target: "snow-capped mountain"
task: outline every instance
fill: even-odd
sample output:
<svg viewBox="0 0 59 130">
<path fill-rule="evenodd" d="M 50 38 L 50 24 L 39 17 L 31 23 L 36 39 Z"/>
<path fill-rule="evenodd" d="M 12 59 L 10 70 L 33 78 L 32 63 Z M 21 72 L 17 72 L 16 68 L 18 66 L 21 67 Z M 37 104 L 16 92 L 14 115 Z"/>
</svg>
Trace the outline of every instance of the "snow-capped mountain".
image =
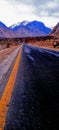
<svg viewBox="0 0 59 130">
<path fill-rule="evenodd" d="M 34 37 L 34 36 L 42 36 L 42 35 L 45 36 L 45 35 L 48 35 L 51 32 L 51 29 L 45 26 L 44 23 L 38 21 L 32 21 L 33 22 L 23 21 L 24 22 L 18 23 L 16 25 L 10 27 L 13 31 L 16 32 L 16 36 L 19 37 L 22 34 L 22 36 L 26 36 L 25 34 L 27 34 L 26 32 L 28 32 L 28 35 L 27 36 L 33 36 Z M 22 32 L 22 31 L 24 31 Z M 22 29 L 23 29 L 23 30 Z M 22 31 L 21 30 L 22 30 Z M 23 33 L 24 32 L 24 33 Z"/>
<path fill-rule="evenodd" d="M 21 26 L 25 26 L 30 22 L 28 21 L 21 21 L 23 22 L 19 22 L 16 24 L 11 25 L 9 28 L 15 31 L 16 30 L 20 28 Z"/>
<path fill-rule="evenodd" d="M 25 26 L 30 22 L 28 21 L 22 21 L 20 24 L 20 26 Z"/>
<path fill-rule="evenodd" d="M 21 22 L 20 22 L 16 24 L 12 25 L 9 27 L 8 27 L 4 24 L 1 22 L 0 23 L 0 39 L 1 37 L 4 38 L 15 38 L 13 37 L 17 38 L 24 37 L 29 37 L 42 36 L 48 35 L 51 31 L 51 29 L 45 26 L 44 23 L 37 21 L 33 21 L 31 22 L 27 21 L 23 21 Z"/>
<path fill-rule="evenodd" d="M 10 29 L 14 29 L 16 27 L 20 26 L 20 22 L 16 23 L 18 24 L 14 24 L 9 27 Z"/>
</svg>

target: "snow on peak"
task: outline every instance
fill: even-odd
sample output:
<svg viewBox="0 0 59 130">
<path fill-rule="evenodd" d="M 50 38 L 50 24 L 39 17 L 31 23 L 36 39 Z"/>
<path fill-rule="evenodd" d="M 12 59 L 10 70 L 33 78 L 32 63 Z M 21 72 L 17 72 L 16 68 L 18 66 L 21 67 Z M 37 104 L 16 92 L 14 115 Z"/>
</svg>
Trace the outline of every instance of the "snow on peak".
<svg viewBox="0 0 59 130">
<path fill-rule="evenodd" d="M 30 22 L 25 20 L 21 22 L 20 25 L 25 26 Z"/>
<path fill-rule="evenodd" d="M 17 24 L 15 24 L 14 24 L 9 27 L 13 29 L 16 25 Z"/>
<path fill-rule="evenodd" d="M 16 24 L 11 25 L 10 28 L 12 29 L 16 27 L 17 26 L 25 26 L 30 22 L 25 20 L 21 22 L 19 22 Z"/>
</svg>

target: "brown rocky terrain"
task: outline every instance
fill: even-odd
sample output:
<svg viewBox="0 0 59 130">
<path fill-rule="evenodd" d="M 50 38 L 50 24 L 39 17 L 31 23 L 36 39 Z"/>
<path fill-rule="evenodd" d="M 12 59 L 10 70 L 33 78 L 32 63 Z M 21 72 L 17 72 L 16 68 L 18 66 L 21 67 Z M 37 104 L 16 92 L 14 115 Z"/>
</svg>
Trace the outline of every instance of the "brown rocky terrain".
<svg viewBox="0 0 59 130">
<path fill-rule="evenodd" d="M 59 38 L 52 36 L 46 36 L 44 37 L 39 37 L 28 40 L 27 41 L 28 43 L 34 45 L 35 46 L 44 47 L 47 48 L 45 47 L 55 49 L 59 49 Z M 54 45 L 55 44 L 57 45 Z"/>
<path fill-rule="evenodd" d="M 53 28 L 51 32 L 48 36 L 44 36 L 35 38 L 29 40 L 29 44 L 30 43 L 33 45 L 37 46 L 50 48 L 55 49 L 59 49 L 59 23 L 57 23 L 57 25 Z"/>
</svg>

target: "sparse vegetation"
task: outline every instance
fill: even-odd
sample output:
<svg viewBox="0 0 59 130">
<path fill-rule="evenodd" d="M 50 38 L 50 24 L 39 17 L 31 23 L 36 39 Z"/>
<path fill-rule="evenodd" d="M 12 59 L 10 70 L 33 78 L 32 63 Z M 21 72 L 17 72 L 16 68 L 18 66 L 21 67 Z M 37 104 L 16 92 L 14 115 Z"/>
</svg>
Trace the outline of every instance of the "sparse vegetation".
<svg viewBox="0 0 59 130">
<path fill-rule="evenodd" d="M 59 45 L 57 43 L 57 46 L 54 46 L 54 42 L 57 41 L 59 41 L 59 37 L 53 36 L 43 36 L 39 37 L 32 37 L 18 38 L 14 38 L 10 39 L 12 38 L 0 39 L 0 51 L 2 49 L 9 48 L 13 46 L 17 46 L 23 44 L 21 43 L 31 44 L 35 46 L 46 47 L 50 48 L 59 49 Z"/>
</svg>

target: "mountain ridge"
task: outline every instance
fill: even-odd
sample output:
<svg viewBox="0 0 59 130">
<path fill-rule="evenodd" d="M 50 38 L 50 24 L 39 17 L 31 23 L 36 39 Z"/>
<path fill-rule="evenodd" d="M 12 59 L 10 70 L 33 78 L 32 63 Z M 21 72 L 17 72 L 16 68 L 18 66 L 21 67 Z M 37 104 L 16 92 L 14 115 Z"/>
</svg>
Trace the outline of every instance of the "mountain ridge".
<svg viewBox="0 0 59 130">
<path fill-rule="evenodd" d="M 0 22 L 0 39 L 2 36 L 2 38 L 6 37 L 7 38 L 14 38 L 27 37 L 43 36 L 48 35 L 51 31 L 51 29 L 50 28 L 45 26 L 43 22 L 37 21 L 35 20 L 30 22 L 28 21 L 23 21 L 16 24 L 12 25 L 9 27 L 7 27 L 4 23 Z"/>
<path fill-rule="evenodd" d="M 15 37 L 15 33 L 10 29 L 3 23 L 0 21 L 0 38 L 14 38 Z"/>
</svg>

